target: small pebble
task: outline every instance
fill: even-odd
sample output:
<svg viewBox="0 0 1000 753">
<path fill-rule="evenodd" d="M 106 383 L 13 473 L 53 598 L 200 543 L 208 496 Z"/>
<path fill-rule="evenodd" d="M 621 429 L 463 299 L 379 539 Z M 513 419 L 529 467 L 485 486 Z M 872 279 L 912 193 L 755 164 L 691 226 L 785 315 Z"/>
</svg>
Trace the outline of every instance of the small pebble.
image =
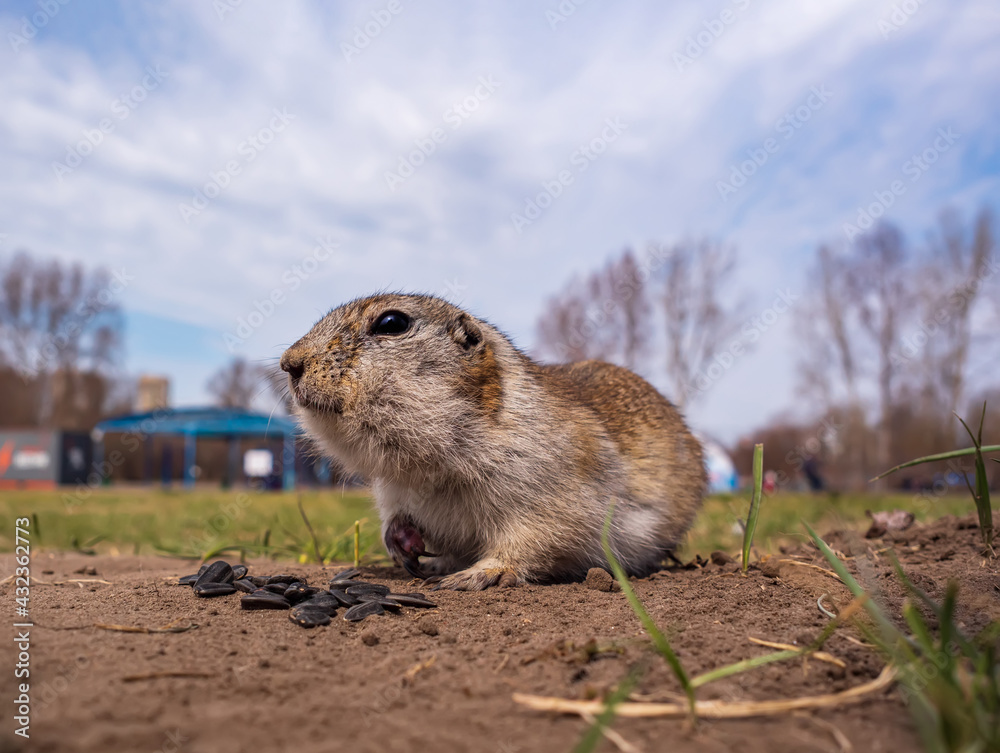
<svg viewBox="0 0 1000 753">
<path fill-rule="evenodd" d="M 780 564 L 775 558 L 769 558 L 768 560 L 760 564 L 759 568 L 763 575 L 769 578 L 778 578 L 780 575 Z"/>
<path fill-rule="evenodd" d="M 434 617 L 428 616 L 423 616 L 418 622 L 419 629 L 425 634 L 429 636 L 435 636 L 439 635 L 439 629 L 438 622 Z"/>
<path fill-rule="evenodd" d="M 373 646 L 377 645 L 381 641 L 378 635 L 372 631 L 367 630 L 361 634 L 361 639 L 364 644 L 368 646 Z"/>
<path fill-rule="evenodd" d="M 585 585 L 590 589 L 604 592 L 608 592 L 612 591 L 615 581 L 611 574 L 602 568 L 595 567 L 589 569 L 585 581 Z"/>
<path fill-rule="evenodd" d="M 721 550 L 717 550 L 710 553 L 710 559 L 713 564 L 720 566 L 733 562 L 733 558 L 727 553 Z"/>
</svg>

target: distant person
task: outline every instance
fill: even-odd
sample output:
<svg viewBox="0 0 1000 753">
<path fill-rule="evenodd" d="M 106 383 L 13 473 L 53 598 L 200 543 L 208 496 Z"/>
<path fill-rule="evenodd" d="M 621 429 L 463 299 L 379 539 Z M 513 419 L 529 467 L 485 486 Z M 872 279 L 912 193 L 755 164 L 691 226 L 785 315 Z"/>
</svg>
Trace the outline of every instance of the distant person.
<svg viewBox="0 0 1000 753">
<path fill-rule="evenodd" d="M 819 464 L 815 457 L 810 457 L 803 464 L 802 470 L 807 480 L 809 487 L 812 492 L 819 492 L 824 490 L 825 485 L 819 470 Z"/>
<path fill-rule="evenodd" d="M 777 489 L 777 473 L 773 470 L 767 470 L 764 474 L 762 484 L 762 493 L 770 495 Z"/>
</svg>

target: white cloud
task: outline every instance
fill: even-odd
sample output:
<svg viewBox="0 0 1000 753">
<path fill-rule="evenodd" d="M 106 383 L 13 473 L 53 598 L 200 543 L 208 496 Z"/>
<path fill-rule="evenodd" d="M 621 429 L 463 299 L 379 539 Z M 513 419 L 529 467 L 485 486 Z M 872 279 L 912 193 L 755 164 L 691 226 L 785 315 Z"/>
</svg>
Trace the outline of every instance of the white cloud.
<svg viewBox="0 0 1000 753">
<path fill-rule="evenodd" d="M 221 361 L 226 355 L 222 336 L 328 233 L 341 243 L 339 252 L 303 283 L 245 345 L 250 357 L 271 357 L 334 304 L 381 287 L 443 292 L 451 279 L 468 286 L 464 300 L 529 346 L 540 305 L 574 271 L 586 269 L 625 245 L 710 233 L 742 248 L 746 287 L 767 293 L 778 285 L 801 284 L 801 257 L 823 239 L 836 238 L 858 204 L 893 178 L 907 157 L 944 125 L 955 124 L 963 139 L 894 210 L 893 216 L 918 230 L 945 200 L 971 207 L 998 194 L 996 178 L 969 165 L 969 154 L 997 161 L 996 13 L 984 1 L 926 5 L 886 41 L 876 25 L 891 3 L 750 4 L 689 68 L 678 72 L 672 55 L 733 2 L 669 8 L 653 4 L 623 10 L 587 4 L 552 32 L 540 6 L 402 4 L 402 11 L 349 63 L 340 48 L 383 4 L 331 11 L 307 4 L 242 5 L 220 20 L 210 3 L 191 3 L 170 14 L 147 8 L 122 20 L 135 44 L 112 38 L 98 55 L 92 41 L 40 36 L 16 54 L 4 52 L 0 121 L 0 227 L 11 245 L 112 266 L 127 265 L 137 278 L 125 297 L 127 308 L 218 330 Z M 775 343 L 717 386 L 694 417 L 727 439 L 783 406 L 795 378 L 784 335 L 774 333 Z M 715 183 L 774 131 L 777 119 L 824 83 L 834 95 L 729 202 L 721 202 Z M 514 232 L 508 217 L 570 163 L 574 151 L 600 133 L 606 118 L 620 118 L 628 127 L 522 235 Z M 50 167 L 156 64 L 169 74 L 60 185 Z M 436 127 L 448 138 L 394 193 L 384 175 Z M 203 212 L 185 224 L 177 209 L 232 159 L 241 171 Z M 443 113 L 474 93 L 480 76 L 493 76 L 500 86 L 454 129 Z M 295 116 L 250 162 L 239 145 L 270 123 L 274 107 Z M 744 394 L 772 381 L 776 370 L 788 387 L 750 405 Z M 51 25 L 74 23 L 72 4 Z M 0 20 L 5 32 L 18 13 Z"/>
</svg>

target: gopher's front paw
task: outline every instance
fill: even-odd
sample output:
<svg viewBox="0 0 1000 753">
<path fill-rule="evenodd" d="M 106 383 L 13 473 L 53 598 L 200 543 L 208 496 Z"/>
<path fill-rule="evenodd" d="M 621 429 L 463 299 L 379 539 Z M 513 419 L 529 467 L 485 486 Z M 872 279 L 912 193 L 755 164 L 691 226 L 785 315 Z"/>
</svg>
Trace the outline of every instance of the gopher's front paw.
<svg viewBox="0 0 1000 753">
<path fill-rule="evenodd" d="M 425 577 L 419 558 L 423 556 L 432 557 L 436 556 L 425 551 L 423 539 L 420 532 L 412 522 L 406 518 L 396 517 L 391 520 L 386 527 L 384 534 L 384 542 L 388 552 L 396 564 L 403 566 L 413 577 L 421 578 Z"/>
<path fill-rule="evenodd" d="M 435 587 L 435 590 L 444 589 L 468 591 L 480 591 L 492 586 L 511 587 L 522 584 L 526 581 L 512 566 L 505 565 L 498 560 L 493 558 L 483 560 L 468 568 L 444 577 Z"/>
</svg>

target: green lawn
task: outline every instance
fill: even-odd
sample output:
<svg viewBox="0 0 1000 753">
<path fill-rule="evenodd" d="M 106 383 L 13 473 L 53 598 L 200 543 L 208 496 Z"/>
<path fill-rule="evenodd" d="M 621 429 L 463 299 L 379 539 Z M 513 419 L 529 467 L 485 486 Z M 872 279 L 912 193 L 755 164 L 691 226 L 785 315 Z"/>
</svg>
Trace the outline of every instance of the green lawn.
<svg viewBox="0 0 1000 753">
<path fill-rule="evenodd" d="M 4 492 L 0 498 L 0 552 L 13 550 L 14 518 L 34 516 L 31 539 L 33 547 L 66 550 L 80 549 L 116 553 L 165 553 L 194 557 L 208 556 L 226 547 L 242 547 L 248 555 L 263 554 L 286 559 L 314 558 L 312 541 L 297 507 L 298 494 L 208 490 L 192 491 L 113 487 L 97 490 L 85 499 L 68 498 L 65 492 Z M 763 499 L 755 542 L 761 552 L 775 551 L 781 543 L 804 538 L 803 519 L 822 533 L 833 527 L 852 526 L 862 531 L 868 525 L 864 511 L 898 508 L 912 510 L 919 520 L 972 513 L 974 509 L 968 495 L 944 496 L 928 500 L 917 495 L 818 495 L 779 493 Z M 343 561 L 353 558 L 353 522 L 361 519 L 361 547 L 367 561 L 386 557 L 379 538 L 377 516 L 365 492 L 303 491 L 300 499 L 319 541 L 321 556 Z M 735 523 L 746 514 L 747 497 L 722 495 L 710 498 L 699 516 L 682 555 L 688 557 L 721 549 L 735 554 L 740 549 L 741 535 Z"/>
</svg>

